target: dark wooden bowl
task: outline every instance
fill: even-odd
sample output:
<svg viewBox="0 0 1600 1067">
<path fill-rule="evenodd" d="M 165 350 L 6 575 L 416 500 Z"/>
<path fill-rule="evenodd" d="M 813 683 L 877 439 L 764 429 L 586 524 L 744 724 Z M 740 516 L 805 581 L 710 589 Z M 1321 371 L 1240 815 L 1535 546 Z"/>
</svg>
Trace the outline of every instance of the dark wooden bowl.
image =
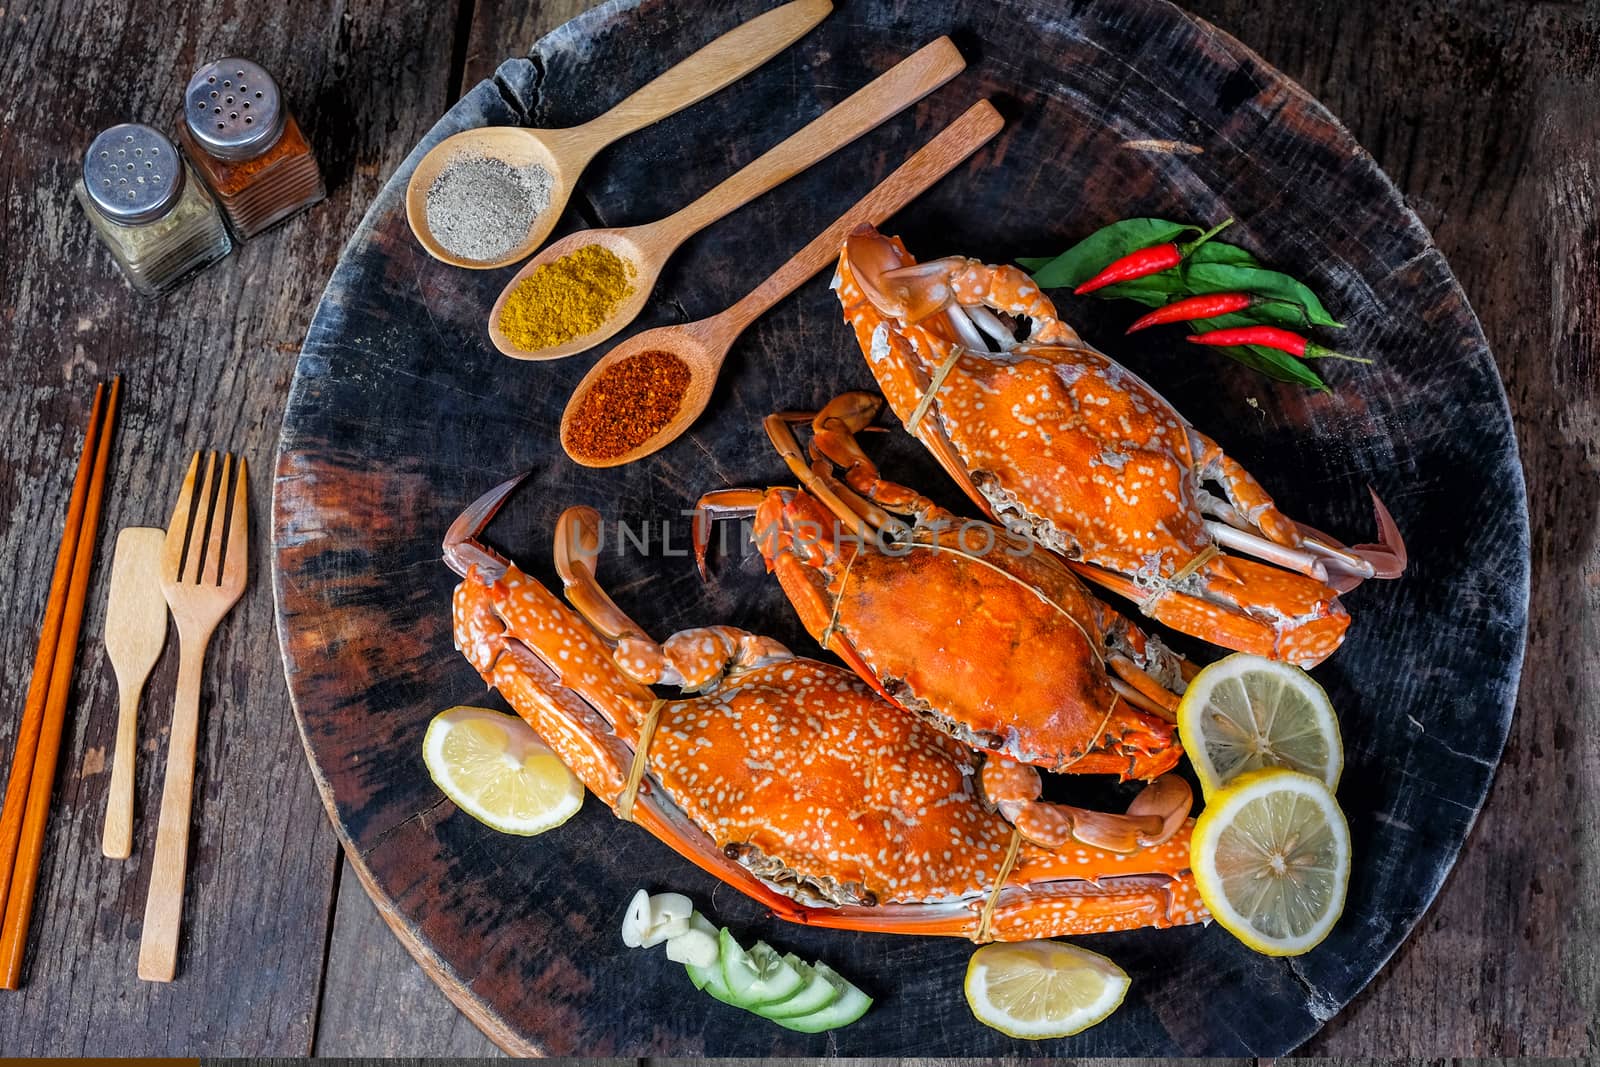
<svg viewBox="0 0 1600 1067">
<path fill-rule="evenodd" d="M 310 761 L 355 868 L 399 937 L 463 1009 L 509 1050 L 558 1054 L 1277 1055 L 1297 1047 L 1374 976 L 1432 901 L 1482 803 L 1509 725 L 1525 633 L 1529 545 L 1522 478 L 1504 396 L 1478 323 L 1429 236 L 1376 165 L 1322 106 L 1236 41 L 1159 0 L 1015 0 L 914 6 L 851 0 L 807 38 L 745 81 L 605 152 L 586 176 L 564 226 L 644 222 L 666 214 L 930 38 L 949 31 L 970 59 L 970 70 L 914 109 L 695 239 L 674 259 L 638 328 L 710 314 L 732 302 L 976 97 L 991 96 L 1011 120 L 1000 138 L 889 225 L 923 258 L 958 252 L 995 261 L 1054 252 L 1108 221 L 1136 214 L 1240 222 L 1227 236 L 1314 285 L 1349 328 L 1339 341 L 1376 364 L 1324 366 L 1333 395 L 1280 386 L 1169 336 L 1120 337 L 1134 308 L 1064 299 L 1063 315 L 1142 374 L 1252 469 L 1292 514 L 1352 540 L 1370 537 L 1369 483 L 1390 503 L 1414 559 L 1404 580 L 1367 585 L 1346 599 L 1355 621 L 1345 648 L 1316 673 L 1342 713 L 1348 760 L 1341 796 L 1357 857 L 1345 916 L 1325 945 L 1292 962 L 1258 957 L 1215 926 L 1090 938 L 1134 977 L 1128 1001 L 1108 1022 L 1065 1042 L 1017 1043 L 973 1021 L 959 989 L 971 946 L 962 941 L 835 933 L 776 922 L 592 800 L 561 830 L 530 840 L 499 836 L 451 808 L 429 781 L 419 758 L 424 727 L 440 708 L 493 699 L 450 643 L 448 599 L 455 579 L 437 560 L 445 526 L 477 494 L 516 471 L 536 472 L 491 533 L 536 576 L 548 577 L 552 521 L 563 507 L 582 502 L 655 533 L 651 554 L 606 555 L 604 579 L 655 634 L 716 621 L 749 627 L 814 652 L 777 589 L 750 557 L 722 559 L 715 582 L 703 586 L 686 558 L 683 509 L 707 488 L 787 481 L 759 428 L 760 416 L 873 384 L 822 277 L 811 282 L 742 338 L 703 421 L 669 449 L 625 469 L 584 470 L 563 458 L 554 433 L 564 400 L 593 357 L 543 364 L 509 362 L 489 347 L 483 318 L 508 272 L 457 271 L 431 259 L 411 239 L 402 207 L 405 182 L 421 152 L 448 134 L 482 123 L 575 124 L 766 4 L 760 0 L 691 5 L 646 0 L 607 5 L 561 28 L 458 102 L 375 201 L 329 284 L 305 344 L 285 417 L 275 488 L 275 577 L 286 671 Z M 638 887 L 681 889 L 744 936 L 832 962 L 879 998 L 862 1022 L 824 1038 L 788 1034 L 694 993 L 679 967 L 622 946 L 616 931 L 625 900 Z M 890 474 L 963 507 L 926 453 L 899 430 L 872 441 Z"/>
</svg>

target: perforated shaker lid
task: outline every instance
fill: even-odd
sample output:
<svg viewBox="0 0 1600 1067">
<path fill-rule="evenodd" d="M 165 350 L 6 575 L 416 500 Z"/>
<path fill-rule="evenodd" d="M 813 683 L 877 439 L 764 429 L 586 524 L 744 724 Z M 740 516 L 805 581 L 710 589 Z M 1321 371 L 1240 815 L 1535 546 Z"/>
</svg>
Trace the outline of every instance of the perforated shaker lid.
<svg viewBox="0 0 1600 1067">
<path fill-rule="evenodd" d="M 234 57 L 219 60 L 202 67 L 191 79 L 185 92 L 185 118 L 191 134 L 207 152 L 218 158 L 235 161 L 253 158 L 276 144 L 282 132 L 286 118 L 276 83 L 263 68 L 249 60 Z"/>
<path fill-rule="evenodd" d="M 141 124 L 126 123 L 110 127 L 95 137 L 84 157 L 82 171 L 86 191 L 97 208 L 113 222 L 130 225 L 152 221 L 165 215 L 178 201 L 183 189 L 186 169 L 174 144 L 159 131 Z"/>
</svg>

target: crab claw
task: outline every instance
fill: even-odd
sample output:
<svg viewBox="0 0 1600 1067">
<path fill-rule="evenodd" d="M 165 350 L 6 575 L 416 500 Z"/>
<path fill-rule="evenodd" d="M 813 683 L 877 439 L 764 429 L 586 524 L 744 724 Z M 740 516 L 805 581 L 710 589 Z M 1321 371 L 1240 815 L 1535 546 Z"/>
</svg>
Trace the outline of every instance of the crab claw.
<svg viewBox="0 0 1600 1067">
<path fill-rule="evenodd" d="M 485 493 L 467 507 L 448 529 L 443 542 L 443 560 L 456 574 L 465 577 L 474 567 L 481 581 L 491 584 L 503 578 L 510 564 L 509 560 L 477 540 L 509 495 L 533 472 L 529 471 L 513 477 Z"/>
<path fill-rule="evenodd" d="M 942 307 L 942 302 L 930 308 L 920 292 L 921 287 L 912 285 L 912 279 L 891 280 L 890 275 L 899 273 L 899 269 L 913 262 L 898 241 L 885 236 L 869 225 L 863 224 L 850 234 L 845 241 L 845 255 L 851 265 L 855 280 L 867 300 L 882 314 L 908 320 L 914 308 L 922 312 L 920 318 Z"/>
<path fill-rule="evenodd" d="M 1374 565 L 1374 577 L 1386 579 L 1398 578 L 1402 574 L 1408 563 L 1407 551 L 1401 535 L 1390 513 L 1375 491 L 1369 487 L 1379 531 L 1379 543 L 1353 546 L 1353 551 Z"/>
<path fill-rule="evenodd" d="M 911 264 L 884 271 L 876 281 L 878 286 L 893 293 L 898 302 L 896 314 L 907 324 L 915 324 L 943 310 L 956 302 L 956 294 L 952 286 L 952 280 L 969 262 L 961 257 L 948 257 L 940 259 Z M 880 304 L 879 309 L 887 312 L 887 308 Z"/>
<path fill-rule="evenodd" d="M 1139 839 L 1142 846 L 1152 846 L 1171 839 L 1185 823 L 1193 804 L 1193 792 L 1187 781 L 1176 775 L 1169 774 L 1152 781 L 1131 802 L 1126 813 L 1131 816 L 1158 816 L 1163 822 L 1157 834 Z"/>
<path fill-rule="evenodd" d="M 1392 579 L 1400 577 L 1408 563 L 1408 554 L 1402 537 L 1389 511 L 1375 491 L 1369 486 L 1377 522 L 1379 542 L 1347 547 L 1313 527 L 1303 523 L 1295 523 L 1306 538 L 1306 547 L 1326 554 L 1325 562 L 1331 571 L 1327 584 L 1341 594 L 1352 590 L 1369 578 Z"/>
</svg>

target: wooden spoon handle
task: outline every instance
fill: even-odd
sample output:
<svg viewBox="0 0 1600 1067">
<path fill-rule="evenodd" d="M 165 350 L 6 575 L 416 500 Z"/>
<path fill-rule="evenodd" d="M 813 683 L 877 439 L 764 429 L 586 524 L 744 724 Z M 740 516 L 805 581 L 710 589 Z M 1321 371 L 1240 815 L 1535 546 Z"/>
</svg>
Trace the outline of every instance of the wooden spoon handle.
<svg viewBox="0 0 1600 1067">
<path fill-rule="evenodd" d="M 1004 120 L 987 100 L 980 100 L 898 167 L 889 176 L 763 282 L 720 316 L 735 335 L 838 256 L 845 237 L 862 224 L 878 225 L 927 190 L 990 139 L 1004 126 Z"/>
<path fill-rule="evenodd" d="M 592 151 L 689 106 L 754 71 L 813 28 L 832 10 L 831 0 L 794 0 L 745 23 L 711 42 L 634 93 L 607 112 L 579 128 Z"/>
<path fill-rule="evenodd" d="M 835 152 L 942 85 L 964 69 L 965 61 L 948 37 L 941 37 L 919 50 L 675 214 L 656 224 L 662 236 L 676 243 Z"/>
<path fill-rule="evenodd" d="M 135 768 L 137 744 L 137 716 L 143 684 L 124 684 L 119 682 L 120 707 L 102 843 L 103 853 L 107 858 L 126 859 L 131 855 Z"/>
<path fill-rule="evenodd" d="M 183 905 L 198 732 L 201 683 L 205 655 L 212 631 L 209 627 L 198 633 L 184 633 L 180 627 L 180 659 L 156 842 L 148 891 L 137 970 L 141 980 L 171 982 L 175 976 Z"/>
</svg>

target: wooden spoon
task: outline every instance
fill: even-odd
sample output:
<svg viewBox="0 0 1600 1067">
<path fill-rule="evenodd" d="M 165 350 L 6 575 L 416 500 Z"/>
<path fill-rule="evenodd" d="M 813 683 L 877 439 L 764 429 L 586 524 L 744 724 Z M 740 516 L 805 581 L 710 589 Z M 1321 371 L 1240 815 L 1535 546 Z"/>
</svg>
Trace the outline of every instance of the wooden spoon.
<svg viewBox="0 0 1600 1067">
<path fill-rule="evenodd" d="M 574 461 L 588 467 L 611 467 L 628 463 L 657 451 L 681 435 L 702 414 L 732 343 L 754 320 L 835 259 L 846 237 L 861 224 L 878 225 L 933 185 L 995 135 L 1003 127 L 1003 119 L 987 100 L 980 100 L 959 117 L 749 294 L 720 314 L 691 323 L 655 328 L 631 337 L 600 359 L 575 389 L 564 411 L 559 431 L 563 447 Z M 689 368 L 691 377 L 684 399 L 673 419 L 656 434 L 628 452 L 602 460 L 576 453 L 567 445 L 569 424 L 591 386 L 608 367 L 647 350 L 675 353 Z"/>
<path fill-rule="evenodd" d="M 485 127 L 454 134 L 427 152 L 413 173 L 406 192 L 407 218 L 414 235 L 429 254 L 447 264 L 474 269 L 493 269 L 517 262 L 539 247 L 559 219 L 582 171 L 599 151 L 622 137 L 682 110 L 752 72 L 809 31 L 832 10 L 831 0 L 793 0 L 726 33 L 647 84 L 602 115 L 580 126 L 555 130 L 514 127 Z M 494 158 L 517 168 L 538 164 L 551 174 L 550 202 L 517 247 L 498 259 L 483 261 L 464 259 L 444 249 L 427 227 L 426 196 L 440 172 L 457 156 Z"/>
<path fill-rule="evenodd" d="M 123 860 L 131 855 L 138 707 L 147 678 L 159 659 L 166 640 L 168 608 L 161 587 L 161 563 L 166 531 L 157 528 L 127 527 L 119 533 L 113 558 L 104 642 L 117 679 L 120 700 L 119 717 L 103 835 L 103 855 Z"/>
<path fill-rule="evenodd" d="M 648 225 L 579 231 L 553 243 L 527 263 L 506 286 L 489 314 L 489 336 L 498 350 L 511 357 L 532 360 L 556 359 L 582 352 L 608 339 L 634 319 L 645 304 L 667 259 L 688 237 L 863 135 L 951 79 L 965 67 L 965 61 L 948 37 L 941 37 L 907 58 L 675 214 Z M 519 284 L 535 270 L 589 245 L 602 245 L 634 267 L 633 288 L 598 329 L 555 346 L 532 351 L 521 349 L 501 331 L 499 323 L 506 303 Z"/>
</svg>

